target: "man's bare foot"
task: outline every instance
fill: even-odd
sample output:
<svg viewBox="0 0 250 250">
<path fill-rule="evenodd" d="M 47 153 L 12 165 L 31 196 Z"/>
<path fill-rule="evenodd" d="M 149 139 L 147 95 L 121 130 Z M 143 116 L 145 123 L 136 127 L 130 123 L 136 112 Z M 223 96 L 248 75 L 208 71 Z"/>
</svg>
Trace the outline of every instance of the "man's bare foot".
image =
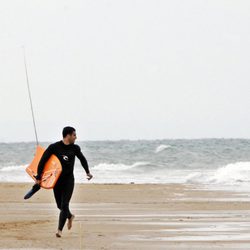
<svg viewBox="0 0 250 250">
<path fill-rule="evenodd" d="M 56 237 L 60 238 L 62 235 L 62 231 L 60 230 L 58 230 L 57 234 L 56 232 Z"/>
<path fill-rule="evenodd" d="M 68 221 L 67 225 L 69 231 L 72 227 L 72 223 L 75 217 L 72 213 L 72 215 L 70 219 L 69 217 Z"/>
</svg>

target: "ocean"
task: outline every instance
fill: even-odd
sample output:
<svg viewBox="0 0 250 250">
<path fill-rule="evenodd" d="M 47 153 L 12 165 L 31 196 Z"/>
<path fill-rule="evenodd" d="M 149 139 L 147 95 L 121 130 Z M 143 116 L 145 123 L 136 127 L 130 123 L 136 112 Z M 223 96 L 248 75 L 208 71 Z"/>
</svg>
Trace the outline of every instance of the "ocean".
<svg viewBox="0 0 250 250">
<path fill-rule="evenodd" d="M 168 140 L 139 140 L 133 141 L 129 140 L 111 141 L 95 141 L 77 142 L 89 163 L 90 169 L 94 177 L 91 183 L 159 183 L 163 184 L 168 183 L 195 184 L 208 188 L 217 189 L 250 190 L 250 140 L 246 139 L 180 139 L 172 140 Z M 0 182 L 33 182 L 31 178 L 26 174 L 25 169 L 32 159 L 35 152 L 36 143 L 0 143 Z M 87 183 L 85 172 L 81 166 L 77 157 L 74 171 L 75 177 L 77 183 Z M 40 144 L 46 148 L 49 144 L 45 142 Z"/>
</svg>

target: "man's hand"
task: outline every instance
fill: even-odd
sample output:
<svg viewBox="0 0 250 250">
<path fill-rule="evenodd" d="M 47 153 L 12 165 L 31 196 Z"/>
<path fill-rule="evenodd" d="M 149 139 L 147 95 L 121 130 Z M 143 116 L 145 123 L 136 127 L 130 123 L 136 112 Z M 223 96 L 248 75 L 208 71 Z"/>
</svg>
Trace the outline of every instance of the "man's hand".
<svg viewBox="0 0 250 250">
<path fill-rule="evenodd" d="M 87 174 L 87 179 L 90 180 L 93 178 L 93 175 L 90 173 Z"/>
<path fill-rule="evenodd" d="M 41 180 L 35 180 L 35 183 L 39 185 L 41 184 Z"/>
</svg>

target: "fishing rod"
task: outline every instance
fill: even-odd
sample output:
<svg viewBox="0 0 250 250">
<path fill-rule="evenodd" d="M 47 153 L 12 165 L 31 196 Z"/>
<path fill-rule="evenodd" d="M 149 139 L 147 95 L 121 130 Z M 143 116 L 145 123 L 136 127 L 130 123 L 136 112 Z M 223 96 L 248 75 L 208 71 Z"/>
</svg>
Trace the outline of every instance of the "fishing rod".
<svg viewBox="0 0 250 250">
<path fill-rule="evenodd" d="M 26 58 L 25 52 L 25 48 L 23 45 L 22 49 L 23 47 L 23 53 L 24 61 L 26 76 L 27 87 L 28 91 L 30 104 L 32 116 L 34 129 L 36 141 L 37 147 L 39 143 L 38 140 L 37 131 L 36 126 L 34 113 L 32 101 L 32 98 L 30 89 L 29 80 L 27 67 Z"/>
</svg>

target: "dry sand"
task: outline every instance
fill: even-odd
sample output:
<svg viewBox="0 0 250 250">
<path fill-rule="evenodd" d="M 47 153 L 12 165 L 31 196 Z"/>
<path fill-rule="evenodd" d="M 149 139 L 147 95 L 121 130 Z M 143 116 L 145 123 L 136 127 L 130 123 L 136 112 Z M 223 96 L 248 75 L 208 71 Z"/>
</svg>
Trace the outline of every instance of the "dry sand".
<svg viewBox="0 0 250 250">
<path fill-rule="evenodd" d="M 250 199 L 248 194 L 244 194 L 222 191 L 213 191 L 203 190 L 196 186 L 188 185 L 154 185 L 148 184 L 144 185 L 130 184 L 88 184 L 76 185 L 71 204 L 71 210 L 76 216 L 72 230 L 68 231 L 65 225 L 62 238 L 55 238 L 59 212 L 55 204 L 52 190 L 41 190 L 28 201 L 23 200 L 24 195 L 31 185 L 27 184 L 20 184 L 0 183 L 0 249 L 98 249 L 102 250 L 111 249 L 115 250 L 128 249 L 132 250 L 185 249 L 250 249 Z"/>
</svg>

